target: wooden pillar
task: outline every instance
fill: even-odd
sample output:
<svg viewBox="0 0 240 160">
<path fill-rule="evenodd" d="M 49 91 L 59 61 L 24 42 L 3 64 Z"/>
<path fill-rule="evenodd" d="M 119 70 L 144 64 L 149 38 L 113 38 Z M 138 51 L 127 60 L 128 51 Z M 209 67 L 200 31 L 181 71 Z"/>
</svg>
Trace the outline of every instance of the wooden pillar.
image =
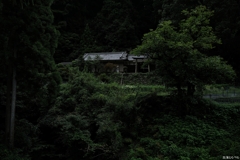
<svg viewBox="0 0 240 160">
<path fill-rule="evenodd" d="M 148 72 L 150 72 L 150 64 L 148 64 Z"/>
<path fill-rule="evenodd" d="M 116 68 L 118 68 L 116 70 L 118 74 L 120 72 L 120 68 L 118 64 Z"/>
<path fill-rule="evenodd" d="M 137 62 L 138 64 L 137 59 L 135 59 L 135 73 L 137 73 L 137 66 L 138 68 Z"/>
<path fill-rule="evenodd" d="M 123 85 L 123 74 L 125 73 L 122 73 L 121 81 L 120 84 Z"/>
</svg>

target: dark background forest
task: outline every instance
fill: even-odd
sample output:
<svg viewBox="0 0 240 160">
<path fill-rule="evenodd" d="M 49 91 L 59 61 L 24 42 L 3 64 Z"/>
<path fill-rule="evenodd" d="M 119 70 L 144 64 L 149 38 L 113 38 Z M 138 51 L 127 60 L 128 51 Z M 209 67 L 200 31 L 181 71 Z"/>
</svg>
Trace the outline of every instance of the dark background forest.
<svg viewBox="0 0 240 160">
<path fill-rule="evenodd" d="M 141 160 L 179 159 L 183 160 L 198 159 L 221 159 L 225 156 L 231 156 L 236 159 L 240 157 L 240 105 L 238 101 L 231 103 L 220 103 L 197 96 L 186 96 L 175 94 L 175 90 L 170 88 L 169 94 L 162 96 L 154 88 L 147 93 L 140 90 L 124 89 L 116 83 L 112 83 L 114 78 L 105 74 L 97 77 L 90 73 L 83 72 L 86 64 L 82 59 L 83 53 L 94 52 L 131 51 L 141 44 L 143 36 L 152 29 L 156 29 L 159 23 L 169 20 L 175 25 L 181 23 L 184 17 L 181 11 L 202 5 L 215 12 L 209 21 L 214 33 L 222 41 L 213 49 L 204 52 L 209 56 L 220 56 L 236 71 L 236 79 L 219 87 L 233 86 L 238 89 L 240 74 L 239 56 L 240 50 L 240 0 L 197 0 L 97 0 L 0 0 L 0 144 L 0 159 L 7 160 L 39 160 L 43 159 L 60 160 L 98 159 Z M 149 84 L 162 85 L 157 73 L 146 74 Z M 61 62 L 70 62 L 79 59 L 69 67 L 57 65 Z M 62 76 L 67 74 L 67 82 Z M 165 93 L 166 88 L 159 89 Z"/>
</svg>

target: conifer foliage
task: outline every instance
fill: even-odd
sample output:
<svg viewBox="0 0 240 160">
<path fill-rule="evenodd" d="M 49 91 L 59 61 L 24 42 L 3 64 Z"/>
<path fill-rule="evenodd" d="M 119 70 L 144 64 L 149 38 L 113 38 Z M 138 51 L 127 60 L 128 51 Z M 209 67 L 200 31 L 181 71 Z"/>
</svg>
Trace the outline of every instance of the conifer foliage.
<svg viewBox="0 0 240 160">
<path fill-rule="evenodd" d="M 53 55 L 57 46 L 58 32 L 52 24 L 53 22 L 53 15 L 50 7 L 52 1 L 37 0 L 30 3 L 26 1 L 3 2 L 1 16 L 1 25 L 2 29 L 1 36 L 4 39 L 1 47 L 2 49 L 1 54 L 4 54 L 5 60 L 6 58 L 5 64 L 8 68 L 4 73 L 8 73 L 7 98 L 8 100 L 6 104 L 6 133 L 10 133 L 10 138 L 7 134 L 7 141 L 10 140 L 10 146 L 13 146 L 14 125 L 15 113 L 15 108 L 17 105 L 17 112 L 26 111 L 34 111 L 35 114 L 40 114 L 40 110 L 46 112 L 45 108 L 51 104 L 57 92 L 58 84 L 60 81 L 60 77 L 58 76 L 53 58 Z M 30 121 L 33 117 L 29 116 Z M 40 109 L 40 106 L 46 106 Z M 21 114 L 20 116 L 15 118 L 21 118 Z M 26 115 L 26 112 L 22 113 Z"/>
</svg>

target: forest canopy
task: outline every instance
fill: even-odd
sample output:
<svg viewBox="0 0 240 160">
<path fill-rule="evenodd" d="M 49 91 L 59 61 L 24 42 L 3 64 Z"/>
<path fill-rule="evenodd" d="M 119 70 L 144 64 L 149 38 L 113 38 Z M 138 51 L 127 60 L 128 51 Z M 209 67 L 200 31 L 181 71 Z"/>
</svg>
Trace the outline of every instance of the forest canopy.
<svg viewBox="0 0 240 160">
<path fill-rule="evenodd" d="M 239 0 L 199 0 L 171 0 L 47 0 L 0 0 L 0 155 L 0 160 L 40 160 L 44 159 L 59 160 L 117 160 L 135 160 L 210 159 L 214 160 L 227 158 L 223 156 L 231 155 L 231 158 L 239 159 L 240 143 L 240 100 L 239 79 L 240 67 L 239 63 L 240 41 L 240 5 Z M 148 73 L 119 73 L 107 72 L 92 73 L 92 68 L 102 66 L 100 57 L 87 62 L 83 58 L 84 53 L 113 52 L 123 52 L 138 55 L 146 54 L 150 58 L 143 68 L 150 64 L 156 69 Z M 111 71 L 115 71 L 116 64 L 112 62 L 104 66 Z"/>
</svg>

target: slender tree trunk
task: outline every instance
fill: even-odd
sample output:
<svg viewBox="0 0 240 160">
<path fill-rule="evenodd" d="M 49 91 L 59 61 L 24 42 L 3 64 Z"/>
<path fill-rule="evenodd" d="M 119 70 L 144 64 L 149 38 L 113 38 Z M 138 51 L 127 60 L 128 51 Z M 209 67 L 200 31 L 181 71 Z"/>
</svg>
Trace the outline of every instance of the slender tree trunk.
<svg viewBox="0 0 240 160">
<path fill-rule="evenodd" d="M 7 90 L 7 96 L 6 111 L 6 115 L 5 119 L 6 117 L 5 122 L 6 120 L 5 129 L 5 142 L 8 147 L 9 144 L 9 140 L 10 130 L 10 126 L 11 110 L 11 99 L 12 83 L 12 77 L 13 73 L 12 70 L 12 66 L 11 61 L 8 66 L 8 75 Z"/>
<path fill-rule="evenodd" d="M 15 23 L 19 25 L 13 25 L 16 27 L 10 27 L 9 30 L 9 34 L 7 34 L 8 39 L 5 48 L 8 53 L 10 53 L 7 59 L 9 65 L 8 66 L 9 71 L 8 72 L 7 93 L 6 115 L 6 128 L 5 126 L 6 132 L 5 130 L 6 137 L 5 142 L 6 140 L 6 145 L 13 149 L 14 145 L 14 138 L 15 118 L 16 97 L 17 84 L 16 79 L 16 60 L 19 40 L 18 35 L 20 29 L 21 23 L 17 22 Z M 3 1 L 3 9 L 2 13 L 4 17 L 8 18 L 9 14 L 7 10 L 11 9 L 12 10 L 11 15 L 11 17 L 14 17 L 19 18 L 20 16 L 19 12 L 21 9 L 11 1 L 11 2 L 7 1 Z"/>
<path fill-rule="evenodd" d="M 16 56 L 17 52 L 15 48 L 14 52 L 13 65 L 12 83 L 12 96 L 11 111 L 10 127 L 10 137 L 9 144 L 12 149 L 14 146 L 14 137 L 15 121 L 15 116 L 16 100 L 16 90 L 17 86 L 16 77 Z"/>
<path fill-rule="evenodd" d="M 125 73 L 122 73 L 121 80 L 120 84 L 123 85 L 123 74 Z"/>
<path fill-rule="evenodd" d="M 6 129 L 5 133 L 6 135 L 5 139 L 6 145 L 13 149 L 14 145 L 14 136 L 15 120 L 15 116 L 16 98 L 16 90 L 17 86 L 16 77 L 16 57 L 17 51 L 18 50 L 14 49 L 13 57 L 10 58 L 9 69 L 8 78 L 7 91 L 7 95 L 6 114 Z"/>
</svg>

